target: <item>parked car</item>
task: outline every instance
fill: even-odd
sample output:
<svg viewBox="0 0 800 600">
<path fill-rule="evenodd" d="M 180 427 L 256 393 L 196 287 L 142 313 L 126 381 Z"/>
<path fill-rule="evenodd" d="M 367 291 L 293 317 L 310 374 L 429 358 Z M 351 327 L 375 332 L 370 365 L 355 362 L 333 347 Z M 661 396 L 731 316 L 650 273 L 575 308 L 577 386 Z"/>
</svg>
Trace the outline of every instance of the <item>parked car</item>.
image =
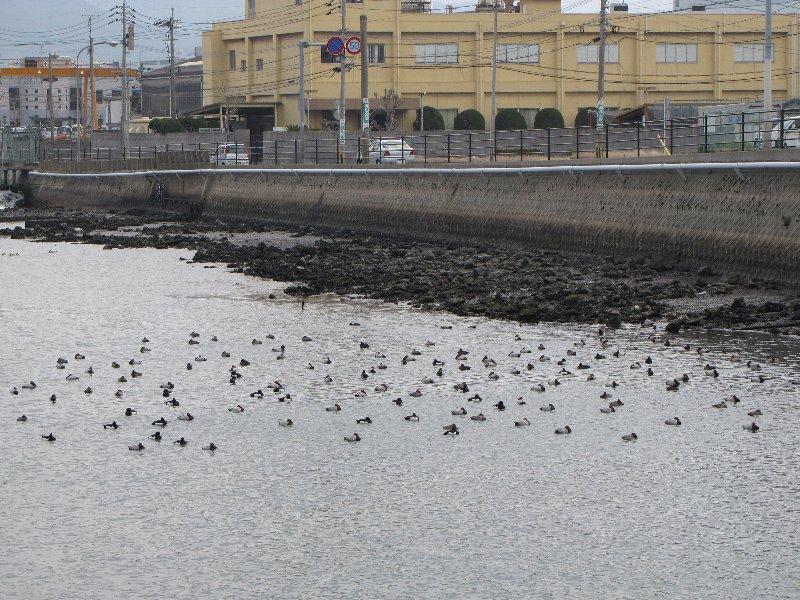
<svg viewBox="0 0 800 600">
<path fill-rule="evenodd" d="M 240 143 L 229 143 L 219 145 L 214 152 L 210 153 L 210 162 L 216 165 L 223 166 L 250 165 L 250 156 L 245 145 Z"/>
<path fill-rule="evenodd" d="M 402 164 L 408 162 L 415 162 L 416 158 L 416 151 L 402 139 L 381 139 L 371 142 L 369 149 L 369 162 L 372 164 Z"/>
<path fill-rule="evenodd" d="M 786 148 L 800 148 L 800 116 L 790 116 L 786 115 L 783 120 L 783 146 Z M 778 147 L 781 139 L 781 123 L 780 119 L 773 119 L 773 125 L 771 135 L 772 147 Z"/>
</svg>

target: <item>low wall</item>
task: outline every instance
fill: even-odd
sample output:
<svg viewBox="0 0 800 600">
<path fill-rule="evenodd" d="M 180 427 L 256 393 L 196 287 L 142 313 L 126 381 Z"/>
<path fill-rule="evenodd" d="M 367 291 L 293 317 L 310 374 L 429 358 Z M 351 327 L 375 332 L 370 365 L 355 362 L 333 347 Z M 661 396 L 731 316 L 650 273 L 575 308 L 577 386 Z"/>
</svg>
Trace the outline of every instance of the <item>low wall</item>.
<svg viewBox="0 0 800 600">
<path fill-rule="evenodd" d="M 761 168 L 762 162 L 737 166 L 702 164 L 660 170 L 646 165 L 496 170 L 406 172 L 386 170 L 371 172 L 350 170 L 310 171 L 228 170 L 156 175 L 168 197 L 199 202 L 204 215 L 299 225 L 317 224 L 374 234 L 392 234 L 529 247 L 546 247 L 616 255 L 646 254 L 680 258 L 732 268 L 748 274 L 800 281 L 800 168 Z M 151 199 L 154 177 L 116 175 L 93 178 L 32 174 L 32 198 L 35 205 L 85 208 L 162 207 Z"/>
</svg>

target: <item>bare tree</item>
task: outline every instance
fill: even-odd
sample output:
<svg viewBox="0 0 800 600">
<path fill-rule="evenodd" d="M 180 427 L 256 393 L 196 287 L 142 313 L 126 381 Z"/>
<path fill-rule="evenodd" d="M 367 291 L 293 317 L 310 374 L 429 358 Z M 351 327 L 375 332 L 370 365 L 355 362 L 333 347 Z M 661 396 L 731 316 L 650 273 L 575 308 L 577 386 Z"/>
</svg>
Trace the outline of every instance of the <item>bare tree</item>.
<svg viewBox="0 0 800 600">
<path fill-rule="evenodd" d="M 394 131 L 397 125 L 396 118 L 397 112 L 400 106 L 400 97 L 394 89 L 385 89 L 382 99 L 383 103 L 384 111 L 386 115 L 386 129 L 390 131 Z"/>
</svg>

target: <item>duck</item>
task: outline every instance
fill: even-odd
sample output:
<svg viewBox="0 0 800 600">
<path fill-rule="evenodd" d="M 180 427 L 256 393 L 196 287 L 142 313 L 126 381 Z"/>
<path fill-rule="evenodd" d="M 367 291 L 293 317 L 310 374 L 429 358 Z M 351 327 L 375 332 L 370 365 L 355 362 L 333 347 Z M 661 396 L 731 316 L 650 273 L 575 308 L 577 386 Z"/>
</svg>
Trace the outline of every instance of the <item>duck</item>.
<svg viewBox="0 0 800 600">
<path fill-rule="evenodd" d="M 230 358 L 231 354 L 230 353 L 226 351 L 222 351 L 221 356 L 223 358 Z"/>
<path fill-rule="evenodd" d="M 451 415 L 456 416 L 462 416 L 467 414 L 466 408 L 462 407 L 459 409 L 451 410 Z"/>
<path fill-rule="evenodd" d="M 526 417 L 519 421 L 515 421 L 514 424 L 515 427 L 526 427 L 531 425 L 530 420 Z"/>
<path fill-rule="evenodd" d="M 69 374 L 65 379 L 68 381 L 75 381 L 79 380 L 79 377 L 73 374 Z"/>
<path fill-rule="evenodd" d="M 467 401 L 472 402 L 482 402 L 482 397 L 478 394 L 477 393 L 467 399 Z"/>
<path fill-rule="evenodd" d="M 564 426 L 555 430 L 555 434 L 560 435 L 566 434 L 570 434 L 572 431 L 571 427 L 568 425 Z"/>
<path fill-rule="evenodd" d="M 367 393 L 364 389 L 360 389 L 354 393 L 354 396 L 359 398 L 368 396 L 367 395 Z"/>
<path fill-rule="evenodd" d="M 388 368 L 387 365 L 382 362 L 378 364 L 376 368 L 379 370 L 385 370 Z"/>
<path fill-rule="evenodd" d="M 330 357 L 326 356 L 323 360 L 323 364 L 329 365 L 332 364 Z"/>
<path fill-rule="evenodd" d="M 165 390 L 173 390 L 175 386 L 174 385 L 173 383 L 169 381 L 165 383 L 160 385 L 160 389 Z"/>
<path fill-rule="evenodd" d="M 239 366 L 241 367 L 245 367 L 250 366 L 251 362 L 245 359 L 243 357 L 240 361 Z"/>
<path fill-rule="evenodd" d="M 330 375 L 326 375 L 324 379 L 325 384 L 326 383 L 330 383 L 334 381 Z"/>
<path fill-rule="evenodd" d="M 401 398 L 397 398 L 394 400 L 391 401 L 398 406 L 402 406 L 403 404 L 403 402 Z"/>
<path fill-rule="evenodd" d="M 192 338 L 196 338 L 200 337 L 200 334 L 197 332 L 192 331 L 190 334 L 191 339 Z"/>
<path fill-rule="evenodd" d="M 422 396 L 422 392 L 418 389 L 416 389 L 416 390 L 409 393 L 409 396 L 417 398 Z"/>
<path fill-rule="evenodd" d="M 747 425 L 743 425 L 743 429 L 754 433 L 758 431 L 760 428 L 755 422 L 751 422 L 753 423 Z"/>
<path fill-rule="evenodd" d="M 132 370 L 131 373 L 131 377 L 134 378 L 141 377 L 142 375 L 142 373 L 135 370 Z"/>
<path fill-rule="evenodd" d="M 227 411 L 238 413 L 244 412 L 244 410 L 245 410 L 243 406 L 239 404 L 238 404 L 233 407 L 229 407 Z"/>
<path fill-rule="evenodd" d="M 85 373 L 91 375 L 94 373 L 93 367 L 91 366 L 87 369 L 86 369 Z"/>
<path fill-rule="evenodd" d="M 625 434 L 621 436 L 621 439 L 627 442 L 637 441 L 638 437 L 636 433 L 633 432 L 629 434 Z"/>
<path fill-rule="evenodd" d="M 293 420 L 289 418 L 284 420 L 279 420 L 279 426 L 284 427 L 292 427 L 294 423 L 293 424 Z"/>
<path fill-rule="evenodd" d="M 161 441 L 162 437 L 162 435 L 160 431 L 156 431 L 148 437 L 152 438 L 156 441 Z"/>
<path fill-rule="evenodd" d="M 186 366 L 186 370 L 192 370 L 193 368 L 193 367 L 192 363 L 187 363 Z"/>
<path fill-rule="evenodd" d="M 179 439 L 174 441 L 173 444 L 177 444 L 181 446 L 184 446 L 188 444 L 188 441 L 183 437 L 182 437 Z"/>
<path fill-rule="evenodd" d="M 555 387 L 561 385 L 560 381 L 556 378 L 552 378 L 554 379 L 550 379 L 548 382 L 549 385 Z"/>
<path fill-rule="evenodd" d="M 540 383 L 530 389 L 533 391 L 540 392 L 545 392 L 546 388 L 543 384 Z"/>
<path fill-rule="evenodd" d="M 184 415 L 179 415 L 178 414 L 177 419 L 183 421 L 190 421 L 194 420 L 194 416 L 190 413 L 188 412 Z"/>
<path fill-rule="evenodd" d="M 171 395 L 171 390 L 165 389 L 162 392 L 162 397 L 169 398 Z"/>
<path fill-rule="evenodd" d="M 678 426 L 682 425 L 682 421 L 677 416 L 670 419 L 665 420 L 665 424 L 667 425 L 674 426 Z"/>
<path fill-rule="evenodd" d="M 21 387 L 22 389 L 31 390 L 36 389 L 37 385 L 34 381 L 29 381 L 31 382 L 22 385 Z"/>
<path fill-rule="evenodd" d="M 142 361 L 138 360 L 138 361 L 134 359 L 130 359 L 127 363 L 131 366 L 141 365 L 142 363 Z"/>
<path fill-rule="evenodd" d="M 18 395 L 19 393 L 18 389 L 16 387 L 12 387 L 11 392 L 12 395 Z"/>
<path fill-rule="evenodd" d="M 329 406 L 325 408 L 325 411 L 330 412 L 337 412 L 341 411 L 341 406 L 337 403 L 336 402 L 333 406 Z"/>
<path fill-rule="evenodd" d="M 212 442 L 209 443 L 209 444 L 202 446 L 202 450 L 207 451 L 213 452 L 218 449 L 218 446 Z"/>
<path fill-rule="evenodd" d="M 124 376 L 122 376 L 117 379 L 118 384 L 119 383 L 124 383 L 128 381 L 128 379 Z"/>
<path fill-rule="evenodd" d="M 503 411 L 507 408 L 506 407 L 503 401 L 501 400 L 493 406 L 499 411 Z"/>
<path fill-rule="evenodd" d="M 451 425 L 447 425 L 443 426 L 444 434 L 444 435 L 448 435 L 452 434 L 456 435 L 460 435 L 458 428 L 455 424 L 449 424 Z"/>
<path fill-rule="evenodd" d="M 377 386 L 373 389 L 377 392 L 386 392 L 388 389 L 388 385 L 386 384 L 381 384 Z"/>
<path fill-rule="evenodd" d="M 360 442 L 361 438 L 359 434 L 354 432 L 352 435 L 348 435 L 344 436 L 344 441 L 349 442 Z"/>
<path fill-rule="evenodd" d="M 278 398 L 278 401 L 284 403 L 288 403 L 292 401 L 293 400 L 290 394 L 288 392 L 286 395 Z"/>
<path fill-rule="evenodd" d="M 444 362 L 438 359 L 433 359 L 432 365 L 436 367 L 439 366 L 444 366 L 445 364 Z"/>
<path fill-rule="evenodd" d="M 619 407 L 624 405 L 624 402 L 618 399 L 616 400 L 614 400 L 609 403 L 609 406 L 616 407 L 614 408 Z"/>
<path fill-rule="evenodd" d="M 40 436 L 43 437 L 41 438 L 47 441 L 52 442 L 56 441 L 56 437 L 51 433 L 48 433 L 50 434 Z"/>
<path fill-rule="evenodd" d="M 461 383 L 457 384 L 453 386 L 455 390 L 463 393 L 467 393 L 469 390 L 469 388 L 465 381 Z"/>
<path fill-rule="evenodd" d="M 26 422 L 28 421 L 28 417 L 24 414 L 16 418 L 17 423 L 18 422 Z"/>
<path fill-rule="evenodd" d="M 128 446 L 129 450 L 134 451 L 141 451 L 145 450 L 145 446 L 140 442 L 137 444 Z"/>
<path fill-rule="evenodd" d="M 524 400 L 522 396 L 521 396 L 517 398 L 517 405 L 522 406 L 523 406 L 527 404 L 525 400 Z"/>
<path fill-rule="evenodd" d="M 414 413 L 405 416 L 404 418 L 406 421 L 410 421 L 417 422 L 420 420 L 418 415 L 414 412 Z"/>
<path fill-rule="evenodd" d="M 763 413 L 762 412 L 760 409 L 756 409 L 747 413 L 747 415 L 751 417 L 762 416 Z"/>
<path fill-rule="evenodd" d="M 671 382 L 667 382 L 666 385 L 666 389 L 669 391 L 676 391 L 679 389 L 680 383 L 677 379 L 673 379 Z"/>
<path fill-rule="evenodd" d="M 74 355 L 74 359 L 77 360 L 81 360 L 85 359 L 85 356 L 79 353 L 77 353 Z"/>
<path fill-rule="evenodd" d="M 600 412 L 606 414 L 610 414 L 616 412 L 616 411 L 615 407 L 610 405 L 608 407 L 600 408 Z"/>
<path fill-rule="evenodd" d="M 260 340 L 254 338 L 251 342 L 251 345 L 260 345 L 264 343 Z"/>
<path fill-rule="evenodd" d="M 145 353 L 152 352 L 150 351 L 152 350 L 145 346 L 142 346 L 140 349 L 140 353 Z"/>
<path fill-rule="evenodd" d="M 143 337 L 145 338 L 142 338 L 141 342 L 139 343 L 144 344 L 150 343 L 150 341 L 147 337 Z"/>
<path fill-rule="evenodd" d="M 368 416 L 365 417 L 356 419 L 356 424 L 371 424 L 372 422 L 371 418 Z"/>
<path fill-rule="evenodd" d="M 135 409 L 128 407 L 125 409 L 125 413 L 124 413 L 126 417 L 130 417 L 131 416 L 137 412 Z"/>
<path fill-rule="evenodd" d="M 208 361 L 206 360 L 208 359 L 201 355 L 199 355 L 193 360 L 196 362 L 203 362 Z"/>
<path fill-rule="evenodd" d="M 257 398 L 262 399 L 264 396 L 264 392 L 260 389 L 257 390 L 257 391 L 250 393 L 250 397 L 253 398 Z"/>
<path fill-rule="evenodd" d="M 118 398 L 122 398 L 123 396 L 123 391 L 118 389 L 115 393 L 115 397 Z"/>
<path fill-rule="evenodd" d="M 556 410 L 555 406 L 551 403 L 548 404 L 540 407 L 540 411 L 549 412 L 555 411 Z"/>
<path fill-rule="evenodd" d="M 737 404 L 742 401 L 736 395 L 732 395 L 725 398 L 723 399 L 728 403 L 733 404 Z"/>
<path fill-rule="evenodd" d="M 596 379 L 595 375 L 592 373 L 590 373 L 587 377 L 586 381 L 588 382 L 593 381 Z"/>
<path fill-rule="evenodd" d="M 120 364 L 114 361 L 114 362 L 111 363 L 112 368 L 116 369 L 120 368 Z"/>
<path fill-rule="evenodd" d="M 103 424 L 103 429 L 108 429 L 110 428 L 115 430 L 119 428 L 119 426 L 115 420 L 110 423 Z"/>
<path fill-rule="evenodd" d="M 166 419 L 162 417 L 152 422 L 152 426 L 155 426 L 166 427 L 167 423 Z"/>
<path fill-rule="evenodd" d="M 482 413 L 477 414 L 479 415 L 474 415 L 470 417 L 470 420 L 475 421 L 481 422 L 486 421 L 486 416 Z"/>
<path fill-rule="evenodd" d="M 52 394 L 49 399 L 53 404 L 56 403 L 57 398 L 56 395 L 57 394 Z"/>
<path fill-rule="evenodd" d="M 712 405 L 713 408 L 722 409 L 723 409 L 727 408 L 727 404 L 723 399 L 723 401 L 713 404 Z"/>
<path fill-rule="evenodd" d="M 421 379 L 421 383 L 426 384 L 433 384 L 434 382 L 434 380 L 432 378 L 428 377 Z"/>
<path fill-rule="evenodd" d="M 600 396 L 601 399 L 608 399 L 612 397 L 613 397 L 613 395 L 606 391 L 607 392 L 603 392 Z"/>
<path fill-rule="evenodd" d="M 62 357 L 59 357 L 56 362 L 60 365 L 68 364 L 69 360 Z"/>
</svg>

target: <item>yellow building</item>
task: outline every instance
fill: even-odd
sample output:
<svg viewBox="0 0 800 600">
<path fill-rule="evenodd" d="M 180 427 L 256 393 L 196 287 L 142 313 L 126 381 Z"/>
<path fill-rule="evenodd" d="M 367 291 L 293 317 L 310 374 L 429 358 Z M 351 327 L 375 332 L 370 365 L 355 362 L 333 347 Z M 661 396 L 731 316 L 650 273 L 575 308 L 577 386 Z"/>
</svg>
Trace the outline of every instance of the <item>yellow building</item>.
<svg viewBox="0 0 800 600">
<path fill-rule="evenodd" d="M 369 59 L 369 87 L 372 109 L 381 108 L 386 89 L 397 93 L 397 119 L 401 127 L 410 129 L 420 102 L 438 108 L 449 125 L 457 112 L 473 107 L 488 117 L 490 108 L 494 14 L 490 11 L 431 13 L 425 1 L 369 0 L 347 4 L 347 31 L 358 34 L 360 15 L 368 17 L 368 46 L 346 75 L 348 130 L 358 128 L 361 60 Z M 638 14 L 612 11 L 608 18 L 608 47 L 606 61 L 606 107 L 627 109 L 668 98 L 673 102 L 721 103 L 761 98 L 762 90 L 764 15 L 687 12 L 671 14 Z M 221 105 L 234 109 L 255 130 L 299 123 L 298 41 L 324 42 L 340 32 L 339 0 L 245 0 L 246 20 L 218 23 L 203 35 L 204 67 L 204 103 L 210 113 Z M 570 125 L 580 107 L 594 107 L 597 96 L 597 62 L 598 14 L 562 13 L 560 2 L 553 0 L 522 0 L 511 9 L 498 15 L 498 62 L 496 107 L 520 109 L 531 127 L 536 110 L 556 106 Z M 305 49 L 306 108 L 311 128 L 333 119 L 339 92 L 338 62 L 329 62 L 319 46 Z M 797 15 L 774 15 L 773 99 L 777 101 L 800 95 Z"/>
</svg>

